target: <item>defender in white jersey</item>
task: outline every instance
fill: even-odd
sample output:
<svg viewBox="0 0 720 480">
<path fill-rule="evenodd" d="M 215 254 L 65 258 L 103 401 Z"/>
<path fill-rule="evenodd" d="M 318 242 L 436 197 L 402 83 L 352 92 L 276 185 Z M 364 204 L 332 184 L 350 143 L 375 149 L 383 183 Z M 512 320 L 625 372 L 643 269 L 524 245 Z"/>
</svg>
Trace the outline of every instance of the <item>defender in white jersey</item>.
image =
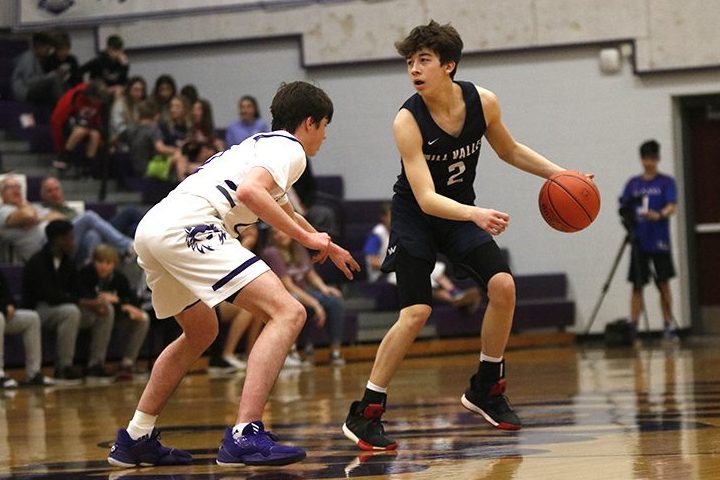
<svg viewBox="0 0 720 480">
<path fill-rule="evenodd" d="M 303 449 L 277 443 L 277 437 L 265 430 L 261 420 L 265 404 L 286 355 L 304 324 L 306 314 L 303 306 L 289 294 L 281 282 L 262 260 L 244 248 L 237 239 L 242 229 L 256 222 L 259 218 L 292 237 L 309 249 L 320 251 L 315 260 L 322 261 L 329 257 L 349 279 L 360 267 L 347 251 L 334 244 L 326 233 L 319 233 L 294 211 L 286 193 L 305 169 L 307 155 L 315 155 L 324 140 L 326 127 L 332 118 L 333 104 L 321 89 L 305 82 L 295 82 L 282 85 L 272 102 L 273 132 L 258 134 L 211 158 L 147 213 L 138 226 L 135 241 L 139 264 L 146 271 L 154 308 L 159 318 L 175 316 L 184 333 L 166 348 L 158 358 L 128 429 L 120 429 L 108 459 L 111 464 L 122 467 L 188 464 L 193 460 L 188 452 L 161 446 L 155 424 L 157 417 L 189 368 L 202 354 L 217 335 L 217 321 L 213 308 L 222 301 L 231 302 L 265 320 L 266 325 L 249 355 L 246 377 L 235 426 L 227 429 L 217 457 L 219 465 L 280 465 L 297 462 L 306 456 Z"/>
</svg>

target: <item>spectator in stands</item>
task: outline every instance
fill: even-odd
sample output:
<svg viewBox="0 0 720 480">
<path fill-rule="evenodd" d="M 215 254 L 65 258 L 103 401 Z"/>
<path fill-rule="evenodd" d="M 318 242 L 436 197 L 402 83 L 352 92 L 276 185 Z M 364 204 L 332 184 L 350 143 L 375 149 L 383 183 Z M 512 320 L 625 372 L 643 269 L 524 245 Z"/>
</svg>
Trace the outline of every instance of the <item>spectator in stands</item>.
<svg viewBox="0 0 720 480">
<path fill-rule="evenodd" d="M 118 269 L 119 257 L 118 252 L 111 245 L 101 244 L 95 248 L 92 256 L 93 262 L 82 268 L 79 273 L 79 297 L 88 300 L 81 307 L 84 316 L 92 318 L 96 316 L 109 316 L 123 329 L 124 347 L 122 359 L 116 378 L 123 380 L 132 379 L 135 369 L 135 364 L 149 329 L 149 315 L 139 307 L 140 301 L 132 288 L 128 279 L 122 271 Z"/>
<path fill-rule="evenodd" d="M 43 64 L 44 71 L 49 73 L 53 72 L 59 77 L 62 83 L 62 93 L 82 82 L 82 76 L 77 58 L 71 52 L 71 40 L 69 34 L 64 31 L 58 31 L 53 34 L 54 44 L 54 50 L 48 57 Z"/>
<path fill-rule="evenodd" d="M 72 222 L 76 239 L 77 248 L 76 261 L 78 265 L 84 265 L 90 258 L 96 246 L 103 242 L 111 244 L 128 259 L 135 259 L 133 247 L 134 230 L 142 217 L 142 212 L 134 207 L 128 207 L 121 209 L 115 217 L 109 222 L 92 210 L 79 212 L 67 204 L 62 186 L 59 180 L 54 177 L 47 177 L 42 180 L 40 193 L 42 203 L 38 209 L 41 215 L 49 215 L 53 213 L 58 217 Z"/>
<path fill-rule="evenodd" d="M 31 48 L 16 59 L 11 77 L 14 98 L 18 101 L 27 102 L 52 108 L 64 92 L 62 78 L 64 73 L 58 69 L 46 72 L 43 65 L 52 53 L 54 46 L 53 37 L 45 32 L 38 32 L 32 35 Z"/>
<path fill-rule="evenodd" d="M 262 257 L 274 272 L 281 280 L 290 293 L 311 312 L 318 327 L 327 327 L 330 337 L 331 361 L 332 365 L 341 365 L 345 363 L 341 353 L 341 347 L 345 318 L 345 311 L 341 290 L 327 285 L 314 269 L 308 252 L 305 248 L 282 231 L 273 228 L 270 238 L 269 246 L 263 250 Z M 312 357 L 313 344 L 309 342 L 306 346 L 306 357 Z"/>
<path fill-rule="evenodd" d="M 385 275 L 380 269 L 386 255 L 390 237 L 391 207 L 390 203 L 384 203 L 381 208 L 381 221 L 374 227 L 368 236 L 363 249 L 366 262 L 366 271 L 370 282 L 383 281 L 395 285 L 396 279 L 394 271 Z M 436 261 L 431 275 L 432 295 L 434 300 L 461 308 L 468 313 L 474 313 L 479 308 L 482 298 L 480 290 L 476 287 L 471 287 L 464 290 L 456 286 L 446 273 L 447 265 L 444 261 Z"/>
<path fill-rule="evenodd" d="M 158 108 L 154 101 L 146 100 L 138 106 L 139 121 L 137 125 L 132 126 L 127 129 L 122 137 L 123 141 L 127 143 L 132 163 L 131 168 L 133 175 L 144 175 L 147 171 L 148 164 L 153 157 L 157 156 L 168 157 L 168 174 L 171 166 L 171 160 L 178 151 L 178 147 L 165 144 L 162 132 L 158 124 L 159 116 Z"/>
<path fill-rule="evenodd" d="M 88 365 L 85 376 L 88 381 L 103 381 L 112 378 L 105 371 L 104 365 L 113 325 L 113 317 L 106 315 L 83 315 L 80 308 L 89 304 L 88 300 L 80 300 L 79 293 L 78 273 L 72 259 L 75 246 L 75 239 L 72 223 L 66 220 L 52 220 L 46 227 L 47 242 L 42 249 L 30 258 L 24 267 L 22 297 L 26 307 L 37 310 L 44 329 L 56 329 L 57 333 L 55 381 L 62 383 L 80 383 L 84 373 L 73 365 L 79 328 L 92 328 L 91 338 L 88 356 Z"/>
<path fill-rule="evenodd" d="M 171 75 L 163 74 L 156 79 L 152 93 L 152 98 L 158 106 L 160 114 L 160 121 L 164 123 L 170 122 L 171 118 L 170 111 L 170 102 L 177 94 L 177 88 L 175 80 Z"/>
<path fill-rule="evenodd" d="M 188 105 L 193 105 L 199 98 L 199 93 L 196 86 L 192 84 L 188 84 L 183 86 L 180 90 L 180 94 L 185 100 Z"/>
<path fill-rule="evenodd" d="M 213 373 L 223 373 L 246 369 L 246 362 L 236 357 L 236 351 L 239 343 L 246 331 L 249 335 L 247 346 L 248 354 L 262 327 L 262 322 L 254 318 L 249 311 L 242 309 L 231 303 L 224 302 L 217 306 L 217 311 L 219 322 L 230 323 L 230 327 L 226 333 L 219 329 L 220 332 L 209 349 L 210 353 L 209 364 L 209 371 Z M 241 231 L 240 242 L 248 250 L 255 252 L 258 244 L 259 232 L 256 225 L 252 225 Z"/>
<path fill-rule="evenodd" d="M 171 159 L 175 174 L 178 180 L 183 180 L 186 176 L 185 172 L 187 163 L 183 158 L 182 148 L 187 142 L 189 137 L 191 126 L 190 116 L 188 113 L 188 108 L 182 96 L 175 96 L 170 101 L 170 117 L 169 121 L 163 121 L 161 116 L 161 120 L 159 124 L 165 145 L 176 149 Z"/>
<path fill-rule="evenodd" d="M 233 145 L 237 145 L 247 138 L 257 133 L 269 131 L 268 125 L 261 117 L 257 101 L 253 96 L 245 95 L 239 100 L 238 105 L 239 119 L 228 126 L 225 138 L 225 145 L 229 148 Z"/>
<path fill-rule="evenodd" d="M 0 183 L 0 194 L 2 198 L 2 205 L 0 205 L 0 238 L 12 249 L 12 253 L 17 260 L 24 263 L 33 255 L 41 249 L 45 242 L 45 227 L 48 221 L 60 218 L 59 214 L 51 213 L 41 214 L 36 207 L 26 200 L 21 184 L 15 176 L 7 175 Z"/>
<path fill-rule="evenodd" d="M 90 80 L 101 80 L 107 87 L 110 93 L 115 97 L 120 96 L 128 80 L 129 65 L 129 61 L 124 49 L 124 43 L 122 38 L 118 35 L 110 35 L 106 41 L 106 49 L 98 54 L 98 56 L 84 64 L 80 70 L 82 74 L 88 73 Z"/>
<path fill-rule="evenodd" d="M 68 91 L 61 97 L 51 115 L 50 125 L 56 151 L 59 152 L 59 159 L 52 163 L 54 167 L 60 170 L 65 170 L 74 165 L 86 170 L 95 163 L 98 150 L 103 139 L 104 120 L 103 111 L 106 99 L 106 90 L 102 83 L 95 82 L 80 84 Z M 75 151 L 83 146 L 85 151 L 81 154 Z"/>
<path fill-rule="evenodd" d="M 0 269 L 0 389 L 18 387 L 18 381 L 6 376 L 4 369 L 4 335 L 22 334 L 25 357 L 26 385 L 48 386 L 55 383 L 41 372 L 41 359 L 42 355 L 41 342 L 41 324 L 39 315 L 36 311 L 27 309 L 17 308 L 15 299 L 9 289 L 6 277 Z"/>
<path fill-rule="evenodd" d="M 128 128 L 139 123 L 140 119 L 140 105 L 146 98 L 146 93 L 147 87 L 144 78 L 140 76 L 134 76 L 129 79 L 122 95 L 116 98 L 112 104 L 110 116 L 110 144 L 117 146 L 121 136 L 125 133 Z"/>
<path fill-rule="evenodd" d="M 192 106 L 191 114 L 192 126 L 187 140 L 182 148 L 182 155 L 177 156 L 176 173 L 180 182 L 206 161 L 209 157 L 218 152 L 224 150 L 224 144 L 222 140 L 216 137 L 214 122 L 211 104 L 206 99 L 198 99 Z"/>
</svg>

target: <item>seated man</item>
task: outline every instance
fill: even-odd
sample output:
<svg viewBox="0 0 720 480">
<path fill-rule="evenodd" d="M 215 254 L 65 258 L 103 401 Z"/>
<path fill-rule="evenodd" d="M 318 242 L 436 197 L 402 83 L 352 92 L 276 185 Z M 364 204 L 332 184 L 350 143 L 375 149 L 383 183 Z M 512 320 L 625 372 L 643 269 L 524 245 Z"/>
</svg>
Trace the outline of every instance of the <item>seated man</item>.
<svg viewBox="0 0 720 480">
<path fill-rule="evenodd" d="M 79 328 L 92 328 L 86 375 L 88 381 L 109 379 L 104 369 L 104 365 L 113 327 L 113 317 L 109 315 L 83 315 L 80 306 L 89 306 L 90 302 L 79 297 L 78 273 L 72 260 L 75 246 L 73 224 L 66 220 L 52 220 L 46 227 L 47 242 L 42 249 L 30 258 L 25 266 L 23 276 L 23 300 L 27 308 L 35 309 L 40 316 L 43 328 L 55 328 L 57 332 L 57 354 L 55 380 L 62 383 L 80 383 L 83 373 L 73 365 Z"/>
<path fill-rule="evenodd" d="M 16 308 L 16 302 L 8 286 L 6 277 L 0 272 L 0 389 L 7 388 L 16 388 L 19 382 L 6 376 L 4 369 L 4 335 L 22 334 L 25 357 L 26 385 L 50 386 L 55 382 L 44 376 L 41 370 L 41 323 L 38 313 L 32 310 Z"/>
<path fill-rule="evenodd" d="M 79 266 L 87 263 L 95 247 L 101 243 L 106 243 L 112 246 L 122 255 L 134 258 L 133 241 L 132 237 L 142 214 L 137 208 L 131 207 L 121 210 L 109 223 L 95 212 L 89 210 L 81 213 L 67 205 L 61 183 L 56 177 L 47 177 L 42 181 L 40 194 L 42 202 L 40 209 L 41 213 L 49 214 L 53 213 L 60 218 L 72 221 L 78 246 L 76 256 L 76 260 Z"/>
<path fill-rule="evenodd" d="M 30 257 L 41 249 L 45 242 L 45 234 L 44 230 L 47 222 L 60 217 L 57 213 L 46 212 L 42 213 L 34 206 L 26 200 L 19 179 L 12 175 L 7 175 L 0 182 L 0 196 L 2 200 L 0 207 L 0 238 L 12 248 L 12 252 L 16 259 L 25 263 Z"/>
<path fill-rule="evenodd" d="M 124 350 L 117 378 L 124 380 L 132 379 L 135 365 L 140 351 L 149 329 L 149 315 L 139 307 L 140 302 L 124 273 L 118 269 L 119 259 L 117 251 L 112 246 L 101 244 L 94 249 L 92 257 L 93 262 L 82 268 L 79 273 L 80 298 L 87 300 L 81 307 L 84 316 L 93 317 L 107 315 L 113 317 L 123 330 Z"/>
</svg>

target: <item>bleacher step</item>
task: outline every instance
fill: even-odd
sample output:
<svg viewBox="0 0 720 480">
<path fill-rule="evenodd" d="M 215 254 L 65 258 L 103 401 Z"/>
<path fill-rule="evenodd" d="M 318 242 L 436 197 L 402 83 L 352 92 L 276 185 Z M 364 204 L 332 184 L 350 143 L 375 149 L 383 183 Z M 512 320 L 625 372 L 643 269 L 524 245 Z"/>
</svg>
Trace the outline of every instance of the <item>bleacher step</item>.
<svg viewBox="0 0 720 480">
<path fill-rule="evenodd" d="M 358 330 L 358 343 L 373 342 L 377 342 L 381 341 L 388 330 L 388 328 L 366 328 L 364 326 Z M 434 325 L 427 324 L 421 329 L 416 338 L 421 339 L 431 339 L 437 337 Z"/>
<path fill-rule="evenodd" d="M 17 140 L 7 140 L 3 137 L 0 137 L 0 152 L 9 153 L 21 153 L 30 152 L 30 147 L 28 142 Z"/>
<path fill-rule="evenodd" d="M 29 170 L 39 167 L 44 168 L 44 174 L 47 175 L 53 160 L 56 158 L 57 155 L 45 153 L 23 152 L 12 152 L 2 151 L 2 165 L 4 169 L 9 171 L 14 170 L 29 174 Z"/>
</svg>

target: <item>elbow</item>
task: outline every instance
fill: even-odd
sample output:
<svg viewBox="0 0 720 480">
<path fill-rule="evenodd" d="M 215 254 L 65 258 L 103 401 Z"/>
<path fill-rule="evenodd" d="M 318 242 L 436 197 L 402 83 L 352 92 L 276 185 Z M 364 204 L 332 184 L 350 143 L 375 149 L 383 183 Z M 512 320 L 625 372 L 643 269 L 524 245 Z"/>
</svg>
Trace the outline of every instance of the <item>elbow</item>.
<svg viewBox="0 0 720 480">
<path fill-rule="evenodd" d="M 237 188 L 235 193 L 238 200 L 242 203 L 246 205 L 250 204 L 254 196 L 254 192 L 252 187 L 245 184 L 240 184 Z"/>
</svg>

